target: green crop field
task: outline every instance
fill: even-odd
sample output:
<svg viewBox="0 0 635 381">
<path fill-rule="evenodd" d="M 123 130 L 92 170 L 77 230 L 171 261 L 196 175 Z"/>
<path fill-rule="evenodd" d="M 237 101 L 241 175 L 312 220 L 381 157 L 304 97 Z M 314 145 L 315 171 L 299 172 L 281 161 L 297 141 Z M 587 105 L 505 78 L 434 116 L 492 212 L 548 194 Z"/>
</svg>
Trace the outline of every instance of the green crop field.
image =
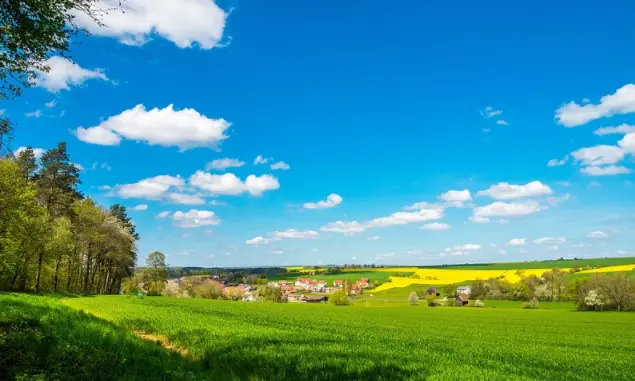
<svg viewBox="0 0 635 381">
<path fill-rule="evenodd" d="M 510 262 L 474 264 L 439 266 L 426 266 L 421 268 L 437 268 L 454 269 L 477 270 L 505 270 L 528 269 L 542 269 L 565 268 L 571 268 L 575 266 L 583 267 L 587 265 L 601 267 L 624 265 L 635 263 L 635 257 L 617 257 L 613 258 L 596 258 L 588 259 L 566 260 L 540 261 L 518 262 Z"/>
<path fill-rule="evenodd" d="M 635 315 L 628 313 L 587 313 L 564 310 L 523 310 L 519 308 L 433 308 L 405 306 L 390 308 L 364 308 L 361 304 L 345 307 L 326 305 L 247 303 L 183 298 L 106 296 L 59 299 L 0 293 L 0 367 L 22 375 L 24 380 L 90 379 L 127 380 L 149 379 L 164 380 L 347 380 L 631 380 L 635 370 L 635 355 L 631 347 L 635 339 Z M 150 333 L 170 343 L 171 350 L 133 336 L 132 330 Z"/>
</svg>

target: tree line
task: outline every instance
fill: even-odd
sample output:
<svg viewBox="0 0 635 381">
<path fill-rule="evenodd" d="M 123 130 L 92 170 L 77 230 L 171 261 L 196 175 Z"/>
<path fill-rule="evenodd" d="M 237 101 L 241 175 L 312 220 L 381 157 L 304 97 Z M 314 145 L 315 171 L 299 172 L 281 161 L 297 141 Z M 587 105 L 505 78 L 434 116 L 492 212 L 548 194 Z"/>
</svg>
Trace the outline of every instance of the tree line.
<svg viewBox="0 0 635 381">
<path fill-rule="evenodd" d="M 0 289 L 23 291 L 56 291 L 109 294 L 119 292 L 122 280 L 133 274 L 136 260 L 136 242 L 139 236 L 124 206 L 116 204 L 108 208 L 99 205 L 89 197 L 85 197 L 77 188 L 81 183 L 79 170 L 70 160 L 63 141 L 37 159 L 32 148 L 26 148 L 17 154 L 0 157 Z"/>
</svg>

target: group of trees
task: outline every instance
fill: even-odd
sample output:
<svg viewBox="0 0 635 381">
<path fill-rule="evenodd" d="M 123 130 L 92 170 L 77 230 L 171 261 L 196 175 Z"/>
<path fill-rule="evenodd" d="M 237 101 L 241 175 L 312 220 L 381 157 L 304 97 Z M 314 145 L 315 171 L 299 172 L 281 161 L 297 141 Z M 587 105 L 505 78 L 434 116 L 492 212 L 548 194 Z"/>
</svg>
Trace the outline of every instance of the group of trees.
<svg viewBox="0 0 635 381">
<path fill-rule="evenodd" d="M 31 147 L 23 150 L 16 156 L 0 157 L 0 289 L 26 291 L 62 291 L 92 293 L 117 293 L 124 278 L 133 274 L 136 258 L 136 242 L 139 238 L 124 206 L 114 205 L 109 209 L 99 206 L 93 199 L 84 197 L 78 190 L 80 182 L 79 170 L 70 160 L 64 143 L 59 143 L 56 148 L 46 151 L 38 161 Z"/>
</svg>

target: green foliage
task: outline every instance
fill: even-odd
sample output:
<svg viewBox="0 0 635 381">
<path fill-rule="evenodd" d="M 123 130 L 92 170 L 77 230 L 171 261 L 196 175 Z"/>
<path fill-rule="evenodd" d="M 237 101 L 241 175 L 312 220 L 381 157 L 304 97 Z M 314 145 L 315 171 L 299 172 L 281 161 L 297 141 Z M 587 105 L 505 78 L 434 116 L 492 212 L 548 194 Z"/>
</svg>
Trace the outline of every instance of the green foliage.
<svg viewBox="0 0 635 381">
<path fill-rule="evenodd" d="M 410 305 L 417 305 L 419 300 L 419 297 L 417 293 L 417 292 L 414 292 L 414 291 L 409 294 L 408 301 Z"/>
<path fill-rule="evenodd" d="M 345 291 L 341 290 L 334 293 L 330 295 L 329 299 L 329 303 L 338 306 L 343 306 L 350 305 L 351 301 L 349 297 Z"/>
<path fill-rule="evenodd" d="M 432 294 L 433 295 L 426 295 L 425 298 L 426 302 L 429 307 L 434 307 L 438 305 L 437 301 L 436 300 L 436 295 Z"/>
<path fill-rule="evenodd" d="M 447 297 L 450 298 L 456 298 L 457 294 L 457 287 L 458 287 L 456 283 L 453 283 L 446 285 L 444 288 L 443 294 Z"/>
<path fill-rule="evenodd" d="M 219 299 L 223 294 L 223 287 L 219 283 L 210 281 L 203 283 L 197 285 L 193 288 L 192 295 L 197 298 L 212 299 Z"/>
<path fill-rule="evenodd" d="M 283 294 L 282 290 L 278 287 L 272 286 L 263 286 L 265 285 L 257 287 L 257 297 L 262 300 L 272 302 L 279 303 L 283 301 Z"/>
<path fill-rule="evenodd" d="M 540 305 L 540 303 L 538 299 L 537 298 L 533 298 L 533 299 L 526 303 L 523 303 L 521 307 L 524 309 L 538 309 Z"/>
</svg>

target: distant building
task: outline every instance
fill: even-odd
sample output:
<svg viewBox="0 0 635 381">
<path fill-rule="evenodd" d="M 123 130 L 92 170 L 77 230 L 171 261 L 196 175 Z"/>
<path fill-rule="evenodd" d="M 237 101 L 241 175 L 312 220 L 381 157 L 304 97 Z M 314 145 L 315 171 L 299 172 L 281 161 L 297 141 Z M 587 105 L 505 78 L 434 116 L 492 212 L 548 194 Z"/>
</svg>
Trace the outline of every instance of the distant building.
<svg viewBox="0 0 635 381">
<path fill-rule="evenodd" d="M 324 303 L 329 300 L 327 296 L 306 296 L 304 300 L 305 303 Z"/>
<path fill-rule="evenodd" d="M 471 286 L 460 286 L 458 287 L 457 288 L 457 295 L 465 295 L 469 297 L 471 294 Z"/>
<path fill-rule="evenodd" d="M 468 297 L 464 295 L 458 295 L 456 298 L 456 305 L 459 306 L 464 306 L 468 304 L 469 302 Z"/>
<path fill-rule="evenodd" d="M 336 280 L 333 282 L 333 286 L 336 287 L 340 288 L 343 287 L 344 283 L 342 280 Z"/>
</svg>

